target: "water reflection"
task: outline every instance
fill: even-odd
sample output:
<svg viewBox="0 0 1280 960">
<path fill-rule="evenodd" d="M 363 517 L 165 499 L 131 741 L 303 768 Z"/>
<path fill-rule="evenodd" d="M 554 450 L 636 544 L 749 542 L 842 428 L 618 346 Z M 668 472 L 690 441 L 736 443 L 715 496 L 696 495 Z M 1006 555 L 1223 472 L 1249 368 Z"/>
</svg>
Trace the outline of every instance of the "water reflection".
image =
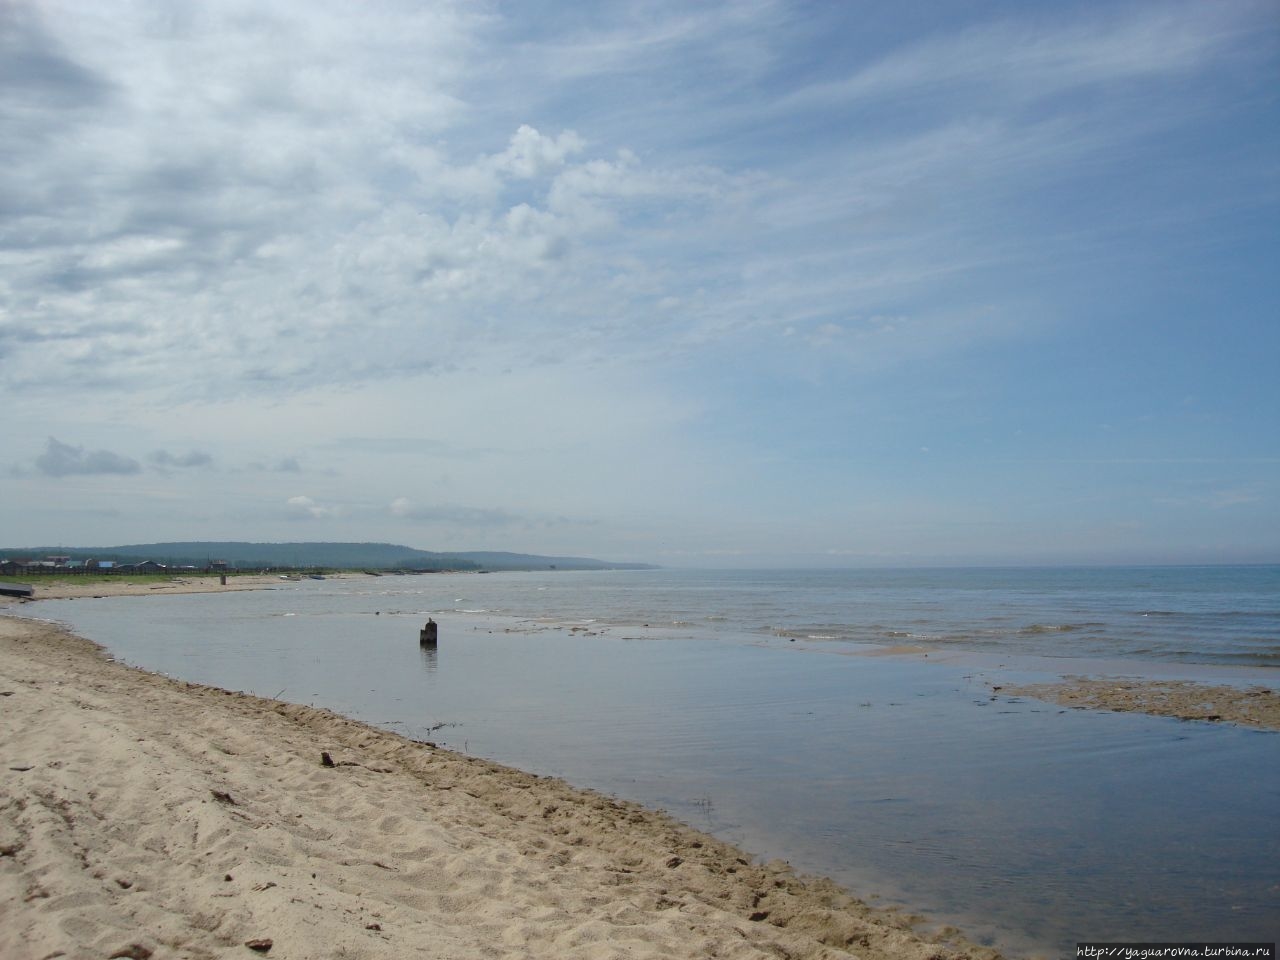
<svg viewBox="0 0 1280 960">
<path fill-rule="evenodd" d="M 438 668 L 438 649 L 435 644 L 427 645 L 424 644 L 420 646 L 420 653 L 424 666 L 429 674 L 435 674 Z"/>
</svg>

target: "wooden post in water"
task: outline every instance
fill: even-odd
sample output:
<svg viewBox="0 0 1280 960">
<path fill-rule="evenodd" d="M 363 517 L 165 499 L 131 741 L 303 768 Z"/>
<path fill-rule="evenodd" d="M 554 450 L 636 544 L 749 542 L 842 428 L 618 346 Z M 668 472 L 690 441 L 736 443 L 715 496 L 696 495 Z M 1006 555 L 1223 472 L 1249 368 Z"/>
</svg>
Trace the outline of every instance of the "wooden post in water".
<svg viewBox="0 0 1280 960">
<path fill-rule="evenodd" d="M 426 624 L 420 631 L 420 646 L 424 647 L 433 648 L 437 646 L 437 625 L 433 620 L 429 618 Z"/>
</svg>

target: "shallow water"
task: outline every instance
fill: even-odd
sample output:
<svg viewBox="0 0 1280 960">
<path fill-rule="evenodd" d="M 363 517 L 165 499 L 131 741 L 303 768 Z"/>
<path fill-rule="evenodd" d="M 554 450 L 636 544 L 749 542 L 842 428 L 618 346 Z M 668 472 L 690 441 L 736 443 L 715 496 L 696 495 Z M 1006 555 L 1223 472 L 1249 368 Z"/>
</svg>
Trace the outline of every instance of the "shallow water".
<svg viewBox="0 0 1280 960">
<path fill-rule="evenodd" d="M 837 644 L 912 644 L 1014 655 L 1121 658 L 1167 662 L 1280 667 L 1280 566 L 1225 567 L 1141 567 L 772 571 L 637 571 L 572 574 L 499 574 L 459 578 L 460 590 L 450 598 L 445 587 L 440 610 L 471 610 L 556 620 L 591 619 L 619 626 L 676 625 L 687 631 L 714 632 L 726 625 L 739 634 L 793 637 Z M 381 578 L 375 590 L 387 599 L 422 602 L 422 578 Z"/>
<path fill-rule="evenodd" d="M 41 602 L 25 612 L 64 621 L 130 662 L 179 677 L 328 708 L 416 737 L 656 806 L 766 858 L 783 857 L 804 871 L 829 875 L 864 895 L 878 894 L 1016 952 L 1060 954 L 1079 940 L 1277 940 L 1280 929 L 1280 734 L 1133 715 L 1093 713 L 992 696 L 989 686 L 997 660 L 937 663 L 915 658 L 853 656 L 849 643 L 779 637 L 775 595 L 743 587 L 739 593 L 696 582 L 658 609 L 649 586 L 628 595 L 624 580 L 549 573 L 310 582 L 250 593 Z M 439 650 L 422 651 L 415 638 L 428 613 L 442 624 Z M 898 623 L 901 608 L 887 602 L 867 618 Z M 1000 678 L 1044 678 L 1005 666 Z M 627 601 L 609 606 L 601 597 L 622 593 Z"/>
</svg>

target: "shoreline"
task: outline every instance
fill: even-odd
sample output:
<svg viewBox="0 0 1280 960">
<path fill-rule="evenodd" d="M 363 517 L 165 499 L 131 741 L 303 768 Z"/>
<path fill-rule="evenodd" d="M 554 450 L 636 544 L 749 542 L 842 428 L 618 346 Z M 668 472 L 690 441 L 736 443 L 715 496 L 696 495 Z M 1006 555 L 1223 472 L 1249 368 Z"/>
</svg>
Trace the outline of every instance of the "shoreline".
<svg viewBox="0 0 1280 960">
<path fill-rule="evenodd" d="M 799 877 L 784 863 L 754 864 L 743 851 L 656 812 L 564 783 L 444 750 L 325 711 L 179 681 L 116 663 L 97 645 L 51 624 L 0 615 L 0 710 L 6 721 L 0 756 L 7 791 L 0 805 L 0 889 L 8 917 L 0 932 L 0 954 L 16 957 L 99 956 L 212 957 L 243 954 L 249 941 L 272 940 L 271 957 L 315 957 L 343 948 L 350 957 L 706 957 L 768 957 L 932 960 L 941 957 L 995 960 L 997 952 L 964 941 L 955 930 L 926 931 L 923 919 L 864 904 L 829 880 Z"/>
<path fill-rule="evenodd" d="M 217 593 L 277 588 L 292 582 L 274 574 L 259 574 L 229 575 L 224 586 L 216 573 L 158 579 L 154 578 L 137 579 L 122 575 L 100 578 L 67 577 L 21 584 L 34 586 L 35 594 L 28 598 L 0 597 L 0 610 L 15 603 L 36 602 L 41 600 L 99 598 L 123 596 L 146 596 L 158 593 L 171 594 Z M 361 579 L 369 575 L 359 573 L 326 574 L 326 579 Z"/>
</svg>

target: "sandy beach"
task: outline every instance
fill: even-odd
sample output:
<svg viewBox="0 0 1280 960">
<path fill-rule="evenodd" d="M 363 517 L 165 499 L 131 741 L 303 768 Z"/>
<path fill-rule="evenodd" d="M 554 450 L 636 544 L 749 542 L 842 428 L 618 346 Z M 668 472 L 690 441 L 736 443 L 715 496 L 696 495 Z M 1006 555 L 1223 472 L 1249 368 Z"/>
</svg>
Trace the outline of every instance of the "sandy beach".
<svg viewBox="0 0 1280 960">
<path fill-rule="evenodd" d="M 0 616 L 0 955 L 8 958 L 223 957 L 265 954 L 273 957 L 586 958 L 918 958 L 995 956 L 896 912 L 870 908 L 826 880 L 798 878 L 784 863 L 757 865 L 744 852 L 638 806 L 406 739 L 328 712 L 172 680 L 115 663 L 94 644 L 48 624 Z"/>
<path fill-rule="evenodd" d="M 67 577 L 59 579 L 40 579 L 35 582 L 32 600 L 51 599 L 74 599 L 94 597 L 141 596 L 161 594 L 212 593 L 288 586 L 289 582 L 278 575 L 266 574 L 234 574 L 228 576 L 224 585 L 218 575 L 180 576 L 158 580 L 153 578 L 141 579 L 120 576 L 108 578 L 80 577 Z M 334 574 L 333 579 L 348 579 L 364 577 L 365 573 Z M 7 602 L 16 602 L 10 598 L 0 597 L 0 608 Z"/>
</svg>

